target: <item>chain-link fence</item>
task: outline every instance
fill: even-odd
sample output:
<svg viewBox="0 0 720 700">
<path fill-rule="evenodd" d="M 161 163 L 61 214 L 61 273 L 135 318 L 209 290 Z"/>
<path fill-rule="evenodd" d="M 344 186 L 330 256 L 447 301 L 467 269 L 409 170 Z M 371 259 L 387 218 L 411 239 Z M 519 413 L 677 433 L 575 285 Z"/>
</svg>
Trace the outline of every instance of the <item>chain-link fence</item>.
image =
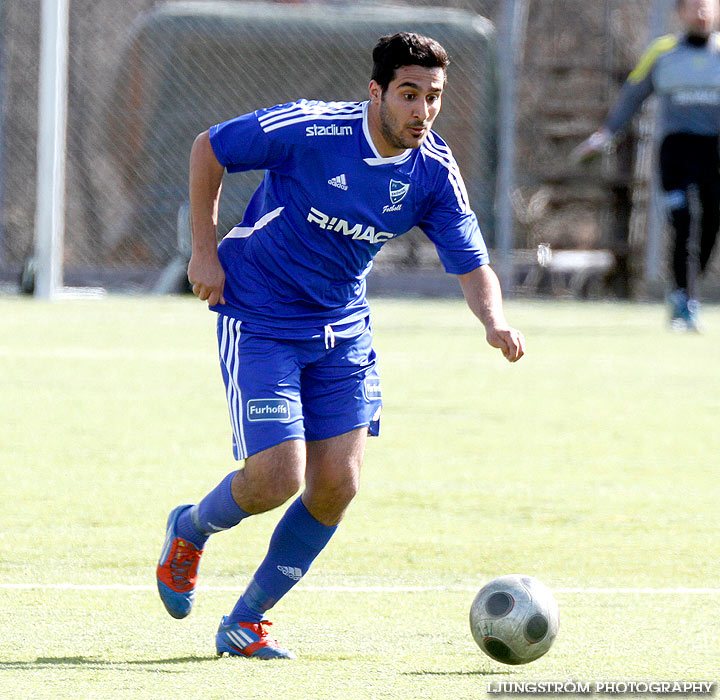
<svg viewBox="0 0 720 700">
<path fill-rule="evenodd" d="M 187 197 L 188 154 L 195 135 L 210 125 L 256 108 L 299 98 L 365 100 L 373 46 L 379 36 L 401 30 L 419 31 L 436 37 L 448 48 L 452 61 L 443 109 L 435 127 L 452 146 L 490 246 L 495 244 L 493 205 L 496 185 L 497 81 L 507 67 L 496 65 L 495 40 L 504 0 L 442 0 L 391 6 L 368 3 L 249 3 L 232 1 L 156 2 L 149 0 L 70 0 L 69 70 L 64 265 L 68 284 L 100 284 L 113 288 L 154 288 L 170 265 L 186 254 L 177 223 Z M 647 209 L 649 165 L 635 163 L 636 143 L 632 134 L 617 158 L 581 171 L 568 165 L 568 152 L 601 122 L 622 81 L 647 42 L 649 14 L 658 0 L 526 0 L 522 5 L 520 40 L 515 59 L 518 71 L 514 208 L 518 290 L 541 290 L 533 251 L 542 243 L 557 249 L 610 249 L 625 278 L 639 270 L 630 263 L 645 242 L 643 212 Z M 33 251 L 35 198 L 40 0 L 1 0 L 0 125 L 0 280 L 15 282 Z M 386 245 L 378 259 L 377 271 L 410 284 L 438 268 L 432 246 L 413 233 Z M 260 174 L 250 173 L 227 177 L 221 205 L 221 233 L 234 226 Z M 634 198 L 635 230 L 627 213 Z"/>
</svg>

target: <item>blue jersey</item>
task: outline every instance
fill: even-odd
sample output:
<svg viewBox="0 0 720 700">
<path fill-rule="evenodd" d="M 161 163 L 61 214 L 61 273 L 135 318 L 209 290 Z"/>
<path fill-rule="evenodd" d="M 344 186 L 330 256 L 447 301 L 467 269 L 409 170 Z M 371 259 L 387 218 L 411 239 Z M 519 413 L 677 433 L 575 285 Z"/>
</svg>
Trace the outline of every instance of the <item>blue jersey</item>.
<svg viewBox="0 0 720 700">
<path fill-rule="evenodd" d="M 418 226 L 434 242 L 445 271 L 462 275 L 488 262 L 487 250 L 456 163 L 447 144 L 431 131 L 421 146 L 393 157 L 381 157 L 374 145 L 368 128 L 368 103 L 299 101 L 249 113 L 210 128 L 210 143 L 219 162 L 230 172 L 263 169 L 266 175 L 245 209 L 243 220 L 228 233 L 219 245 L 218 254 L 226 275 L 225 304 L 212 307 L 215 311 L 268 328 L 292 331 L 355 321 L 369 314 L 365 280 L 377 252 L 388 241 Z"/>
</svg>

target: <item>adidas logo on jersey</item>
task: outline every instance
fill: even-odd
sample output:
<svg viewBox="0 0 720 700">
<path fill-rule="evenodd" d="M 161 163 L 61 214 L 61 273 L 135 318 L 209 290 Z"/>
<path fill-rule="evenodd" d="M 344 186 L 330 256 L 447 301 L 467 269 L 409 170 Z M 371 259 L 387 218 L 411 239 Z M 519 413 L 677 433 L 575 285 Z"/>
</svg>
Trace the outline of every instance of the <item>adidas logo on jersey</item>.
<svg viewBox="0 0 720 700">
<path fill-rule="evenodd" d="M 347 182 L 345 174 L 341 174 L 328 180 L 328 184 L 332 186 L 346 191 L 348 188 Z"/>
<path fill-rule="evenodd" d="M 299 581 L 302 577 L 303 573 L 302 570 L 296 567 L 278 565 L 277 568 L 282 574 L 290 578 L 295 581 Z"/>
</svg>

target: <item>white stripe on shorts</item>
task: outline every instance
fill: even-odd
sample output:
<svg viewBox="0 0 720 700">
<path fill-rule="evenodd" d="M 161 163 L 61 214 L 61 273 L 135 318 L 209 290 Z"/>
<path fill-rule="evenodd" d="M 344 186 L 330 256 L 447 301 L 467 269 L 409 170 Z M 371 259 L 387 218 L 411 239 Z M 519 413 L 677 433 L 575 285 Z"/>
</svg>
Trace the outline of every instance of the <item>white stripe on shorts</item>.
<svg viewBox="0 0 720 700">
<path fill-rule="evenodd" d="M 228 376 L 226 394 L 231 424 L 239 459 L 244 459 L 248 456 L 243 427 L 243 408 L 242 395 L 238 381 L 238 369 L 239 365 L 238 348 L 241 335 L 241 321 L 223 315 L 223 327 L 220 348 L 221 360 L 225 366 Z"/>
</svg>

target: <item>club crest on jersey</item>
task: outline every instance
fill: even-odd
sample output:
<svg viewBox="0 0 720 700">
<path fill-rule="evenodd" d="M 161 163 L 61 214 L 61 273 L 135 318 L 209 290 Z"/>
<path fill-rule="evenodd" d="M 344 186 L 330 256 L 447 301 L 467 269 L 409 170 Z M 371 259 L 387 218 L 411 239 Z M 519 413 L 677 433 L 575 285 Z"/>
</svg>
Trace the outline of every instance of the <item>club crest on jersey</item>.
<svg viewBox="0 0 720 700">
<path fill-rule="evenodd" d="M 391 203 L 394 205 L 398 204 L 406 195 L 410 186 L 409 182 L 408 184 L 398 180 L 390 179 L 389 192 Z"/>
</svg>

